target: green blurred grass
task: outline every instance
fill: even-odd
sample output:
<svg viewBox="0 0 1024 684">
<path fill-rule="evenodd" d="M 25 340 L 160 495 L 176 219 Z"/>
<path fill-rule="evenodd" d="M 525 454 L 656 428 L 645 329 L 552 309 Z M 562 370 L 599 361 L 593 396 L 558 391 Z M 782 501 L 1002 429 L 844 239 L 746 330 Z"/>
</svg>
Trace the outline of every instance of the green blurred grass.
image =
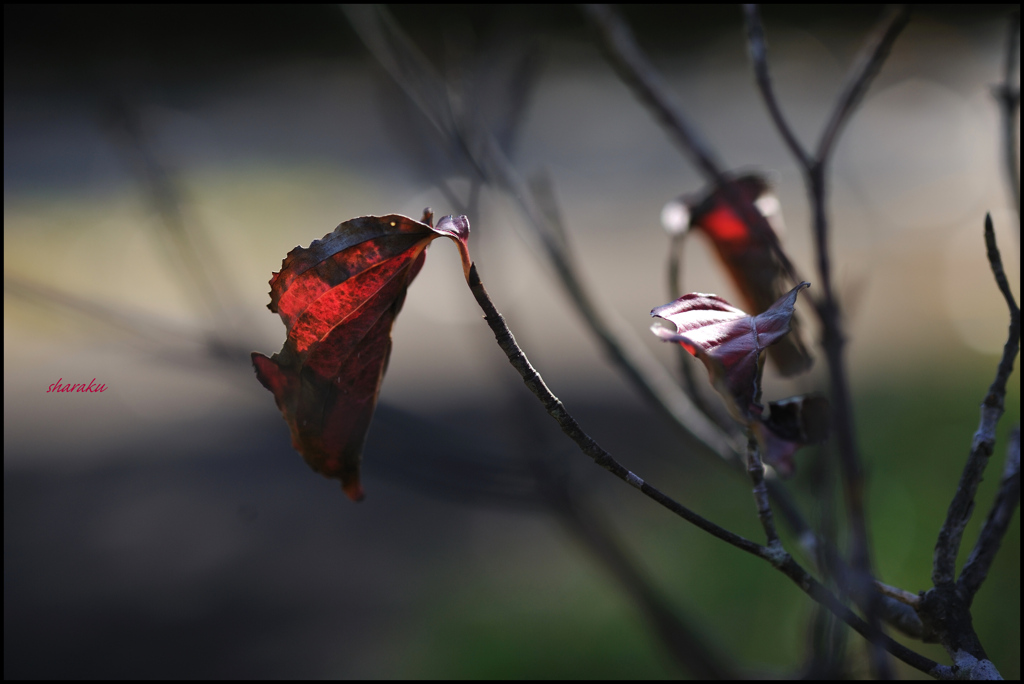
<svg viewBox="0 0 1024 684">
<path fill-rule="evenodd" d="M 661 678 L 681 675 L 612 580 L 549 521 L 555 536 L 537 540 L 537 551 L 526 558 L 513 546 L 491 555 L 471 586 L 447 587 L 432 601 L 422 619 L 422 632 L 401 659 L 401 676 L 477 678 Z M 967 357 L 929 371 L 887 376 L 862 383 L 855 399 L 861 446 L 870 479 L 869 508 L 877 572 L 887 582 L 915 592 L 928 586 L 934 539 L 959 475 L 978 421 L 978 407 L 994 374 L 995 358 Z M 811 602 L 787 580 L 763 564 L 678 521 L 624 487 L 609 488 L 599 499 L 632 554 L 672 604 L 682 610 L 735 665 L 756 673 L 792 674 L 807 655 L 808 620 L 814 611 Z M 993 570 L 975 601 L 974 624 L 989 654 L 1006 678 L 1019 678 L 1019 517 L 1015 517 Z M 724 469 L 698 461 L 657 473 L 666 489 L 700 513 L 756 540 L 760 537 L 748 488 Z M 960 563 L 967 557 L 994 495 L 1005 456 L 1006 434 L 1019 419 L 1019 373 L 1012 377 L 996 450 L 978 494 L 976 512 L 965 534 Z M 813 501 L 807 463 L 793 484 L 806 505 Z M 914 650 L 947 664 L 942 647 L 905 640 Z M 863 651 L 863 641 L 853 634 L 848 651 L 855 660 Z M 900 666 L 899 677 L 926 678 L 920 673 Z"/>
</svg>

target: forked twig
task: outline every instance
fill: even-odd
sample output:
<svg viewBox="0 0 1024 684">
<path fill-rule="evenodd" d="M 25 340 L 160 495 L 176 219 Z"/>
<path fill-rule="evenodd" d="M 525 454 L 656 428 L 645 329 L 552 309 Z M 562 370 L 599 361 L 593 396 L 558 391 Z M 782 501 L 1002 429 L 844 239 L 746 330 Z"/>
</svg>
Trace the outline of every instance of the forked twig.
<svg viewBox="0 0 1024 684">
<path fill-rule="evenodd" d="M 819 257 L 819 271 L 824 282 L 825 300 L 814 303 L 825 330 L 825 346 L 828 353 L 841 454 L 844 465 L 844 486 L 852 528 L 854 577 L 862 577 L 853 595 L 869 602 L 869 623 L 878 612 L 870 608 L 878 596 L 871 587 L 870 566 L 863 509 L 863 478 L 854 440 L 848 384 L 842 359 L 842 337 L 839 327 L 839 311 L 832 290 L 824 206 L 824 164 L 819 164 L 809 171 L 812 202 L 816 196 L 815 231 Z M 605 47 L 623 79 L 649 108 L 700 170 L 720 187 L 725 187 L 716 161 L 681 112 L 654 69 L 640 51 L 624 21 L 610 8 L 603 6 L 586 7 L 587 15 L 600 30 Z M 868 42 L 862 57 L 853 69 L 819 145 L 820 161 L 826 159 L 842 126 L 866 89 L 906 20 L 905 11 L 900 11 L 885 21 Z M 784 138 L 799 151 L 798 159 L 805 162 L 808 158 L 790 131 Z M 747 208 L 740 212 L 744 219 L 756 222 L 764 218 Z M 779 248 L 779 256 L 792 275 L 796 271 Z M 764 57 L 763 43 L 751 53 Z M 782 122 L 781 113 L 776 105 L 773 115 Z M 743 205 L 728 198 L 737 210 L 744 209 Z M 751 35 L 764 36 L 758 27 Z M 766 78 L 762 83 L 771 86 Z"/>
<path fill-rule="evenodd" d="M 1019 427 L 1011 442 L 1006 469 L 997 497 L 973 552 L 964 568 L 959 582 L 954 582 L 955 563 L 964 530 L 974 508 L 974 496 L 994 447 L 996 426 L 1004 411 L 1006 385 L 1019 349 L 1020 333 L 1020 310 L 1012 295 L 1003 268 L 990 216 L 986 215 L 985 238 L 990 266 L 1010 311 L 1009 333 L 995 377 L 982 404 L 980 421 L 962 474 L 937 539 L 933 561 L 932 578 L 934 586 L 922 595 L 917 611 L 929 636 L 941 643 L 953 659 L 955 673 L 962 678 L 1002 678 L 987 655 L 972 625 L 970 609 L 974 596 L 986 576 L 1019 498 Z"/>
<path fill-rule="evenodd" d="M 995 428 L 1004 411 L 1006 388 L 1019 349 L 1020 335 L 1020 310 L 1012 295 L 995 239 L 991 216 L 985 215 L 985 237 L 988 259 L 998 286 L 1005 299 L 1010 312 L 1009 332 L 995 378 L 990 386 L 982 404 L 980 421 L 963 472 L 937 539 L 933 561 L 932 580 L 936 587 L 954 582 L 955 563 L 964 530 L 974 508 L 974 496 L 995 445 Z"/>
</svg>

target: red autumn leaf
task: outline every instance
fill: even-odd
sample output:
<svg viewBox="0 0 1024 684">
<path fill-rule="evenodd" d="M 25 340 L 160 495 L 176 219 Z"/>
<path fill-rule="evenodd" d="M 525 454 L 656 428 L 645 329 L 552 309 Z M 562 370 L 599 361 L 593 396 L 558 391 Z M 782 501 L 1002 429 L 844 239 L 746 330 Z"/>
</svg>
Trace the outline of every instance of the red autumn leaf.
<svg viewBox="0 0 1024 684">
<path fill-rule="evenodd" d="M 269 310 L 280 315 L 288 332 L 282 350 L 269 358 L 255 351 L 251 356 L 259 381 L 272 392 L 290 430 L 293 444 L 313 469 L 328 477 L 340 479 L 344 491 L 351 499 L 359 501 L 364 495 L 359 478 L 363 444 L 376 404 L 391 348 L 391 331 L 409 285 L 423 265 L 426 247 L 439 236 L 451 237 L 458 245 L 467 277 L 471 263 L 466 244 L 470 227 L 466 217 L 444 217 L 435 228 L 428 209 L 422 222 L 398 215 L 361 217 L 344 222 L 331 233 L 306 248 L 296 247 L 285 257 L 280 272 L 272 274 Z"/>
<path fill-rule="evenodd" d="M 664 340 L 678 342 L 688 351 L 701 359 L 708 369 L 713 384 L 724 397 L 734 416 L 744 424 L 761 414 L 761 407 L 755 403 L 757 373 L 760 353 L 783 338 L 790 330 L 794 307 L 799 291 L 810 284 L 804 281 L 775 302 L 762 313 L 752 316 L 734 307 L 717 295 L 692 293 L 651 311 L 651 316 L 664 318 L 675 325 L 675 333 L 658 325 L 652 326 L 652 331 Z"/>
<path fill-rule="evenodd" d="M 725 189 L 718 188 L 699 196 L 682 197 L 667 204 L 663 212 L 663 222 L 670 233 L 679 234 L 693 228 L 701 230 L 710 240 L 749 309 L 756 313 L 764 312 L 784 293 L 787 279 L 785 271 L 776 252 L 779 239 L 769 223 L 779 218 L 778 202 L 764 178 L 752 174 L 735 178 L 727 183 L 734 197 L 765 217 L 766 221 L 745 220 L 728 200 Z M 793 319 L 794 334 L 783 339 L 768 353 L 782 374 L 788 376 L 802 372 L 810 367 L 812 360 L 799 335 L 798 322 Z"/>
<path fill-rule="evenodd" d="M 760 444 L 764 461 L 773 466 L 781 476 L 786 477 L 794 472 L 793 454 L 803 446 L 822 442 L 827 438 L 829 429 L 829 401 L 819 394 L 808 394 L 789 398 L 775 402 L 768 402 L 769 414 L 751 424 Z"/>
</svg>

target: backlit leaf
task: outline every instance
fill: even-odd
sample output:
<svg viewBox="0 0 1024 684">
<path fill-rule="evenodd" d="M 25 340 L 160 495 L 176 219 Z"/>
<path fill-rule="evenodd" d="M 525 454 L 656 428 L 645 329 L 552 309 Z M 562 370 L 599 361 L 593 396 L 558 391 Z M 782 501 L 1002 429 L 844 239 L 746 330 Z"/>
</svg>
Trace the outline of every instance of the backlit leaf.
<svg viewBox="0 0 1024 684">
<path fill-rule="evenodd" d="M 651 328 L 654 333 L 664 340 L 677 342 L 704 363 L 716 388 L 725 398 L 730 410 L 737 419 L 744 423 L 761 414 L 761 407 L 755 403 L 759 359 L 761 352 L 782 339 L 790 330 L 794 307 L 799 291 L 810 285 L 804 281 L 775 302 L 762 313 L 752 316 L 734 307 L 717 295 L 696 293 L 687 294 L 673 302 L 652 310 L 650 315 L 665 319 L 674 325 L 675 331 L 656 325 Z"/>
<path fill-rule="evenodd" d="M 467 278 L 471 263 L 466 244 L 470 227 L 466 217 L 444 217 L 435 228 L 428 209 L 422 222 L 398 215 L 361 217 L 344 222 L 331 233 L 306 248 L 296 247 L 284 259 L 280 272 L 272 274 L 269 310 L 280 315 L 288 333 L 281 351 L 269 358 L 255 351 L 252 358 L 258 379 L 272 394 L 289 427 L 293 445 L 313 469 L 328 477 L 340 479 L 345 493 L 355 501 L 364 497 L 359 475 L 363 446 L 376 404 L 391 348 L 391 331 L 409 285 L 423 266 L 427 246 L 437 237 L 450 237 L 457 243 Z"/>
</svg>

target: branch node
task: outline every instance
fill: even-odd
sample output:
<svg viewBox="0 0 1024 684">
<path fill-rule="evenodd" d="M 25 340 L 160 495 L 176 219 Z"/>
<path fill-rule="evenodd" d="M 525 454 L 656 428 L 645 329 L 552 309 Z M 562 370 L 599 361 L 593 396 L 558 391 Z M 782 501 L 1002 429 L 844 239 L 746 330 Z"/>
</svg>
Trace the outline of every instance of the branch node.
<svg viewBox="0 0 1024 684">
<path fill-rule="evenodd" d="M 775 568 L 781 568 L 791 560 L 791 556 L 785 549 L 779 540 L 775 539 L 765 547 L 764 558 L 770 562 Z"/>
</svg>

